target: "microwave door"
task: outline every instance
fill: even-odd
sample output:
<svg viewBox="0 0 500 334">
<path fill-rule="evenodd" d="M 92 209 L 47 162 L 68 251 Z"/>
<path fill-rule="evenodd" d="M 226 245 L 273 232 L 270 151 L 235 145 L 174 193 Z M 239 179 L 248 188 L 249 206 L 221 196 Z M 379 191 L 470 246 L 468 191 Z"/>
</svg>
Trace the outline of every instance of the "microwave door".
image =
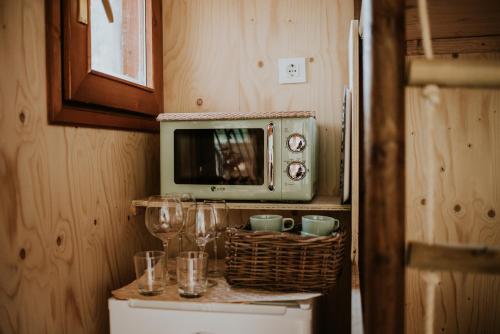
<svg viewBox="0 0 500 334">
<path fill-rule="evenodd" d="M 279 173 L 275 172 L 276 163 L 279 159 L 279 149 L 276 145 L 280 138 L 280 127 L 279 122 L 268 120 L 249 120 L 227 121 L 176 122 L 162 124 L 165 135 L 165 144 L 170 148 L 165 150 L 165 156 L 173 157 L 164 159 L 167 165 L 162 192 L 191 192 L 199 199 L 281 199 Z"/>
<path fill-rule="evenodd" d="M 177 129 L 174 133 L 174 180 L 176 184 L 237 185 L 264 185 L 264 134 L 261 128 L 224 128 L 222 129 Z"/>
</svg>

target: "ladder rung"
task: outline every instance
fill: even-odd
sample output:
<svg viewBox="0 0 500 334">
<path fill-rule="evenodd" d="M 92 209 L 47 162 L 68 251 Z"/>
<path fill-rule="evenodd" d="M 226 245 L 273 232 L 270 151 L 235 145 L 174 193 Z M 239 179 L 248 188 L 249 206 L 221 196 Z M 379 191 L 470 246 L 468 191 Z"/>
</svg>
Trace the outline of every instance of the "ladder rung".
<svg viewBox="0 0 500 334">
<path fill-rule="evenodd" d="M 410 86 L 422 86 L 430 84 L 435 84 L 439 86 L 452 87 L 475 88 L 500 88 L 500 62 L 488 60 L 459 60 L 437 59 L 427 60 L 429 59 L 415 59 L 410 61 L 407 67 L 407 84 Z"/>
<path fill-rule="evenodd" d="M 460 245 L 456 246 L 446 245 L 429 244 L 412 241 L 408 243 L 407 252 L 407 266 L 425 270 L 448 271 L 452 271 L 473 272 L 489 274 L 500 274 L 500 248 L 480 246 L 468 246 Z"/>
</svg>

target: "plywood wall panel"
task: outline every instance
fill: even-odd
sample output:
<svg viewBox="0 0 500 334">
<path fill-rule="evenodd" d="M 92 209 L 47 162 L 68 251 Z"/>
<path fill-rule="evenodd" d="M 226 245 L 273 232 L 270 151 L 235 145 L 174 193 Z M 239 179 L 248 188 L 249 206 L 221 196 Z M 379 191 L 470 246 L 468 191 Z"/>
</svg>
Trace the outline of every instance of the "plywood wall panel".
<svg viewBox="0 0 500 334">
<path fill-rule="evenodd" d="M 200 1 L 181 1 L 167 0 L 165 4 L 165 39 L 164 64 L 166 112 L 227 111 L 254 112 L 296 110 L 315 110 L 320 128 L 320 194 L 330 195 L 338 194 L 339 184 L 340 138 L 342 97 L 343 85 L 347 83 L 347 42 L 349 22 L 353 15 L 353 3 L 348 1 L 304 0 L 257 0 L 235 1 L 222 0 Z M 278 85 L 277 58 L 307 57 L 307 84 Z"/>
<path fill-rule="evenodd" d="M 407 114 L 407 211 L 406 240 L 423 240 L 430 235 L 435 242 L 444 243 L 500 246 L 500 90 L 441 89 L 441 106 L 430 118 L 426 118 L 424 104 L 420 89 L 413 88 L 407 90 L 406 110 Z M 442 272 L 436 294 L 434 332 L 453 333 L 496 333 L 500 327 L 500 276 Z M 423 329 L 423 319 L 425 304 L 424 292 L 425 286 L 421 272 L 414 269 L 407 269 L 406 319 L 407 333 L 421 333 Z M 433 183 L 435 206 L 432 214 L 435 220 L 435 226 L 431 233 L 426 227 L 426 212 L 430 206 L 428 179 L 431 175 L 429 160 L 434 158 L 436 179 Z M 500 60 L 500 54 L 470 54 L 459 58 L 480 59 L 484 58 Z M 434 122 L 435 133 L 429 134 L 429 122 Z"/>
<path fill-rule="evenodd" d="M 446 38 L 469 37 L 500 35 L 500 22 L 498 18 L 500 14 L 500 2 L 496 0 L 481 0 L 480 2 L 473 0 L 455 0 L 451 1 L 443 0 L 429 0 L 428 4 L 432 36 L 434 38 Z M 418 17 L 418 13 L 417 0 L 408 0 L 406 3 L 406 40 L 413 40 L 421 39 L 421 29 Z"/>
<path fill-rule="evenodd" d="M 181 112 L 210 111 L 231 112 L 238 111 L 239 99 L 238 75 L 239 63 L 238 5 L 240 1 L 224 0 L 196 0 L 190 1 L 164 0 L 163 4 L 164 18 L 164 73 L 165 83 L 164 93 L 165 107 L 164 112 Z"/>
<path fill-rule="evenodd" d="M 142 224 L 134 224 L 128 220 L 129 201 L 159 191 L 159 141 L 158 135 L 118 131 L 56 126 L 48 126 L 47 121 L 46 94 L 44 0 L 30 1 L 1 1 L 0 6 L 0 260 L 0 333 L 104 333 L 109 330 L 107 303 L 111 290 L 129 282 L 133 276 L 132 256 L 137 250 L 161 246 L 149 236 Z"/>
</svg>

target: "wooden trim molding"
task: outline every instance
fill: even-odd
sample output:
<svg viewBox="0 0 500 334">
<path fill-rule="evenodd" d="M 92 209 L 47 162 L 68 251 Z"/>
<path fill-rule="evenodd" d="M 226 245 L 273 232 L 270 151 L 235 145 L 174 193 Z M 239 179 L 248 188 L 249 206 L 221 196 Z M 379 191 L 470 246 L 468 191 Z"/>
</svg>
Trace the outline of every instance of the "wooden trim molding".
<svg viewBox="0 0 500 334">
<path fill-rule="evenodd" d="M 154 88 L 141 88 L 123 81 L 110 78 L 90 70 L 88 65 L 89 59 L 87 50 L 88 36 L 76 38 L 74 29 L 70 29 L 70 17 L 75 17 L 74 25 L 79 25 L 81 30 L 89 27 L 76 21 L 77 10 L 75 1 L 64 0 L 60 1 L 46 0 L 46 35 L 48 118 L 49 122 L 55 124 L 69 124 L 74 125 L 157 132 L 160 124 L 154 119 L 163 110 L 162 45 L 162 36 L 161 1 L 153 0 L 153 56 L 153 66 L 159 70 L 154 71 Z M 73 15 L 65 15 L 63 10 L 73 10 Z M 74 47 L 75 41 L 79 43 L 78 47 Z M 76 57 L 83 59 L 80 63 Z"/>
</svg>

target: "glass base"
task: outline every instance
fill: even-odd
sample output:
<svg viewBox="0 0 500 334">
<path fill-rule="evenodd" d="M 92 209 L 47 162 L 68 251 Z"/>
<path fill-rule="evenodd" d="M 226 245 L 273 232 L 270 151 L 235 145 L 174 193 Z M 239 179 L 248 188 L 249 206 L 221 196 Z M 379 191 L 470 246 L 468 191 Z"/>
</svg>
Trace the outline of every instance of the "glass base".
<svg viewBox="0 0 500 334">
<path fill-rule="evenodd" d="M 218 283 L 215 280 L 209 279 L 207 281 L 207 287 L 210 288 L 217 286 Z"/>
<path fill-rule="evenodd" d="M 154 296 L 161 295 L 164 291 L 163 289 L 159 290 L 153 290 L 155 291 L 147 290 L 143 290 L 139 289 L 139 293 L 142 295 L 147 296 Z"/>
<path fill-rule="evenodd" d="M 208 272 L 208 277 L 215 278 L 220 278 L 224 276 L 222 275 L 224 275 L 222 271 L 218 270 L 212 270 Z"/>
<path fill-rule="evenodd" d="M 177 284 L 176 273 L 171 274 L 170 272 L 169 275 L 165 282 L 166 285 L 168 286 L 175 285 Z"/>
<path fill-rule="evenodd" d="M 208 270 L 208 277 L 215 278 L 221 278 L 224 276 L 225 270 L 225 265 L 224 261 L 220 260 L 214 260 L 210 262 Z"/>
<path fill-rule="evenodd" d="M 201 293 L 197 294 L 186 293 L 182 292 L 179 289 L 179 295 L 184 298 L 198 298 L 202 296 L 202 294 Z"/>
</svg>

